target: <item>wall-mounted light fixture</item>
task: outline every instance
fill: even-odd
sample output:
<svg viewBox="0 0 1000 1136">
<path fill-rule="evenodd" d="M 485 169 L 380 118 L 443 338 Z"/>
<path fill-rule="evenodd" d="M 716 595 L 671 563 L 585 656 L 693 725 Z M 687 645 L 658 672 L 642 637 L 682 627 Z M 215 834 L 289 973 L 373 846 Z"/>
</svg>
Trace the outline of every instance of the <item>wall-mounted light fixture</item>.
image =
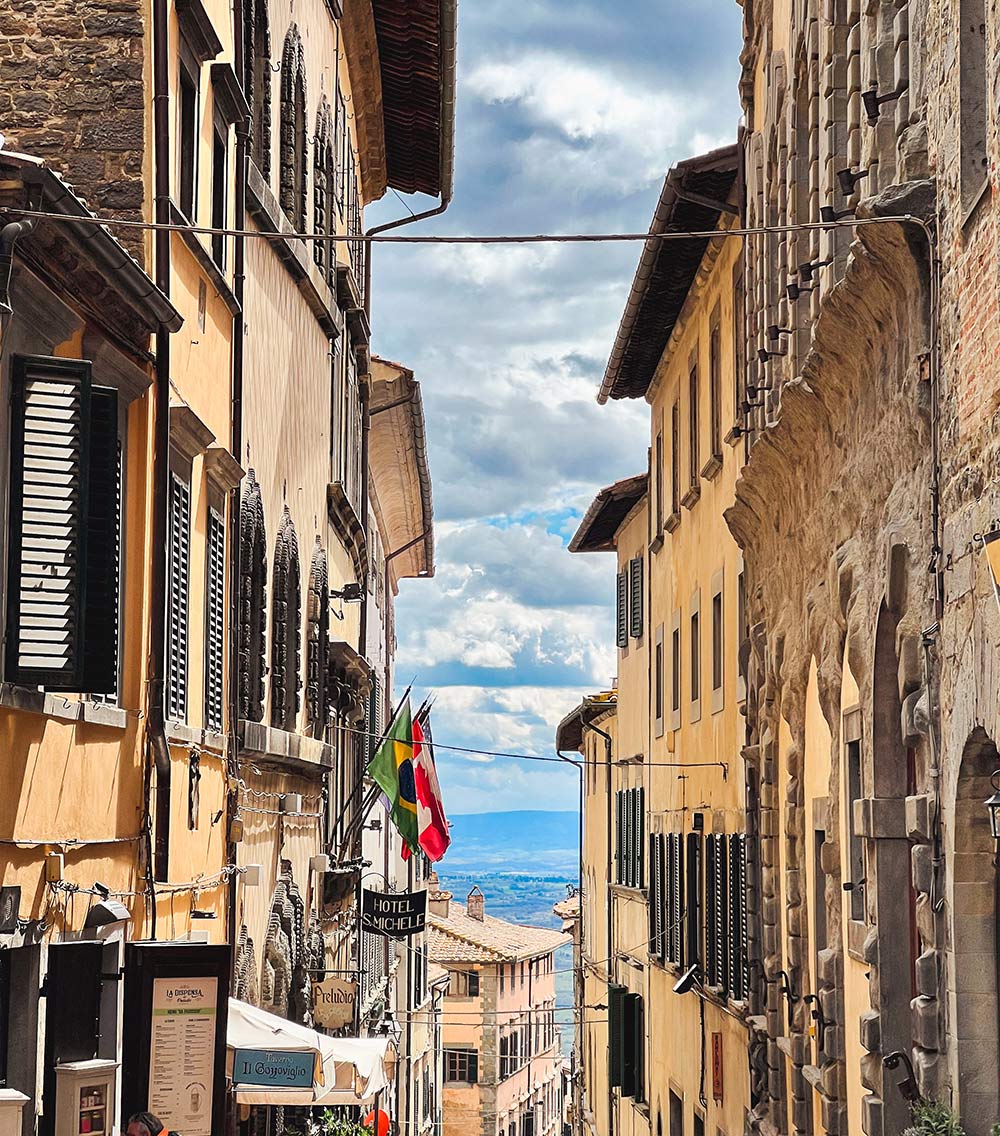
<svg viewBox="0 0 1000 1136">
<path fill-rule="evenodd" d="M 362 601 L 362 589 L 360 584 L 356 582 L 348 582 L 339 590 L 331 590 L 329 594 L 331 598 L 337 598 L 349 603 L 358 602 Z"/>
<path fill-rule="evenodd" d="M 878 94 L 877 87 L 862 92 L 861 97 L 869 125 L 876 125 L 880 117 L 880 109 L 882 105 L 896 100 L 907 90 L 906 83 L 894 90 L 883 95 Z"/>
<path fill-rule="evenodd" d="M 848 168 L 837 171 L 836 175 L 841 192 L 846 197 L 850 197 L 855 191 L 857 183 L 861 180 L 869 176 L 871 170 L 867 169 L 855 171 Z"/>
<path fill-rule="evenodd" d="M 906 1075 L 903 1079 L 897 1082 L 897 1086 L 905 1100 L 911 1103 L 916 1103 L 923 1100 L 917 1084 L 911 1059 L 907 1053 L 897 1050 L 885 1056 L 882 1062 L 885 1069 L 896 1070 L 901 1064 L 905 1067 Z"/>
<path fill-rule="evenodd" d="M 991 783 L 994 790 L 993 794 L 984 802 L 987 809 L 991 832 L 995 844 L 1000 848 L 1000 770 L 995 770 L 991 777 Z"/>
<path fill-rule="evenodd" d="M 701 972 L 699 964 L 696 963 L 691 966 L 681 975 L 672 988 L 675 994 L 682 995 L 688 992 L 701 982 Z"/>
</svg>

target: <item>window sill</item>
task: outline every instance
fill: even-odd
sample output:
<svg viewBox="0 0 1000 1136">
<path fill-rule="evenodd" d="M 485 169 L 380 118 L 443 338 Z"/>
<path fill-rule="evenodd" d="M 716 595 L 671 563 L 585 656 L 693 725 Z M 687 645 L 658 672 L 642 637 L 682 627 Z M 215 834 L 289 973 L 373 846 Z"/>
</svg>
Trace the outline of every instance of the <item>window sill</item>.
<svg viewBox="0 0 1000 1136">
<path fill-rule="evenodd" d="M 699 485 L 693 485 L 681 499 L 681 505 L 690 511 L 700 498 L 701 491 Z"/>
<path fill-rule="evenodd" d="M 701 469 L 700 474 L 702 478 L 711 479 L 716 478 L 723 468 L 722 454 L 718 453 L 713 455 L 705 464 Z"/>
<path fill-rule="evenodd" d="M 101 727 L 124 730 L 128 723 L 128 711 L 117 706 L 64 696 L 60 694 L 50 694 L 40 690 L 3 683 L 0 687 L 0 708 L 34 714 L 65 722 L 80 722 Z"/>
<path fill-rule="evenodd" d="M 227 742 L 226 735 L 212 730 L 193 727 L 180 721 L 168 720 L 165 727 L 165 732 L 168 743 L 175 744 L 179 746 L 201 747 L 224 752 Z"/>
<path fill-rule="evenodd" d="M 183 242 L 198 262 L 199 266 L 209 279 L 231 314 L 235 316 L 240 313 L 240 306 L 228 283 L 224 274 L 215 261 L 198 234 L 190 232 L 187 228 L 181 228 L 178 234 Z M 176 225 L 187 226 L 191 223 L 172 199 L 169 204 L 170 222 Z"/>
</svg>

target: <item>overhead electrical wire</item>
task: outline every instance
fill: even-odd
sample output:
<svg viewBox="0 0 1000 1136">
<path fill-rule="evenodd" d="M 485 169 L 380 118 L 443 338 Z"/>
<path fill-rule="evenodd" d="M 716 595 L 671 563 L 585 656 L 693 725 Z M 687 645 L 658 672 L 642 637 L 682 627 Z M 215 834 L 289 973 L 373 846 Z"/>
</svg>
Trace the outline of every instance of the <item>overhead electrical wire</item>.
<svg viewBox="0 0 1000 1136">
<path fill-rule="evenodd" d="M 288 231 L 277 232 L 196 225 L 185 223 L 161 223 L 95 215 L 69 215 L 41 210 L 10 208 L 2 211 L 7 215 L 57 222 L 154 231 L 164 231 L 209 236 L 252 238 L 274 241 L 298 240 L 324 243 L 426 245 L 501 245 L 615 243 L 758 236 L 805 231 L 816 231 L 890 223 L 917 225 L 927 231 L 927 223 L 920 217 L 908 214 L 748 227 L 725 227 L 706 230 L 674 230 L 662 232 L 583 233 L 499 234 L 420 235 L 392 233 L 366 234 L 331 234 Z"/>
</svg>

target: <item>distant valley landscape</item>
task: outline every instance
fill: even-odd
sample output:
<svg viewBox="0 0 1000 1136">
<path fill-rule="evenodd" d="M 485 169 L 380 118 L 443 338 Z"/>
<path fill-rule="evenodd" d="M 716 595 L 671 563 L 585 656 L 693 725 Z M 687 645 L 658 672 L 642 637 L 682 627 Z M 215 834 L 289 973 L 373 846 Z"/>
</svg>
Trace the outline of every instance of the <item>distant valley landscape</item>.
<svg viewBox="0 0 1000 1136">
<path fill-rule="evenodd" d="M 562 926 L 553 913 L 553 905 L 567 898 L 568 888 L 578 883 L 578 816 L 577 812 L 526 810 L 486 814 L 463 814 L 450 817 L 452 844 L 438 868 L 441 886 L 452 892 L 456 901 L 463 903 L 473 886 L 479 886 L 485 896 L 486 914 L 517 923 L 555 928 Z M 561 1011 L 563 1053 L 569 1054 L 572 1043 L 572 950 L 568 945 L 557 952 L 557 1003 Z"/>
</svg>

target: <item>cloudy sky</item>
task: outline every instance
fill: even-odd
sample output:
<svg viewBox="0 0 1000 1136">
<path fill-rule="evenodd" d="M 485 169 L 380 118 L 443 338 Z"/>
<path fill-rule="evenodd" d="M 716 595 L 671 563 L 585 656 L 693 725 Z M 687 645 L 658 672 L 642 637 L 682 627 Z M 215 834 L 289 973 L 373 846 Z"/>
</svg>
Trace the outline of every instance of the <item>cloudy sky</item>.
<svg viewBox="0 0 1000 1136">
<path fill-rule="evenodd" d="M 586 692 L 606 688 L 613 674 L 613 564 L 610 555 L 571 556 L 565 547 L 598 488 L 646 468 L 646 403 L 597 406 L 595 397 L 641 247 L 634 245 L 379 247 L 374 260 L 373 339 L 377 352 L 413 367 L 424 394 L 435 502 L 437 578 L 403 583 L 398 612 L 398 682 L 436 693 L 435 739 L 459 746 L 553 756 L 555 726 Z M 741 12 L 732 0 L 524 0 L 460 0 L 455 202 L 443 217 L 422 224 L 421 232 L 476 234 L 647 230 L 664 174 L 672 162 L 735 140 Z M 439 767 L 449 813 L 576 807 L 576 774 L 545 764 L 464 756 L 440 750 Z M 365 214 L 369 226 L 405 212 L 392 193 Z"/>
</svg>

